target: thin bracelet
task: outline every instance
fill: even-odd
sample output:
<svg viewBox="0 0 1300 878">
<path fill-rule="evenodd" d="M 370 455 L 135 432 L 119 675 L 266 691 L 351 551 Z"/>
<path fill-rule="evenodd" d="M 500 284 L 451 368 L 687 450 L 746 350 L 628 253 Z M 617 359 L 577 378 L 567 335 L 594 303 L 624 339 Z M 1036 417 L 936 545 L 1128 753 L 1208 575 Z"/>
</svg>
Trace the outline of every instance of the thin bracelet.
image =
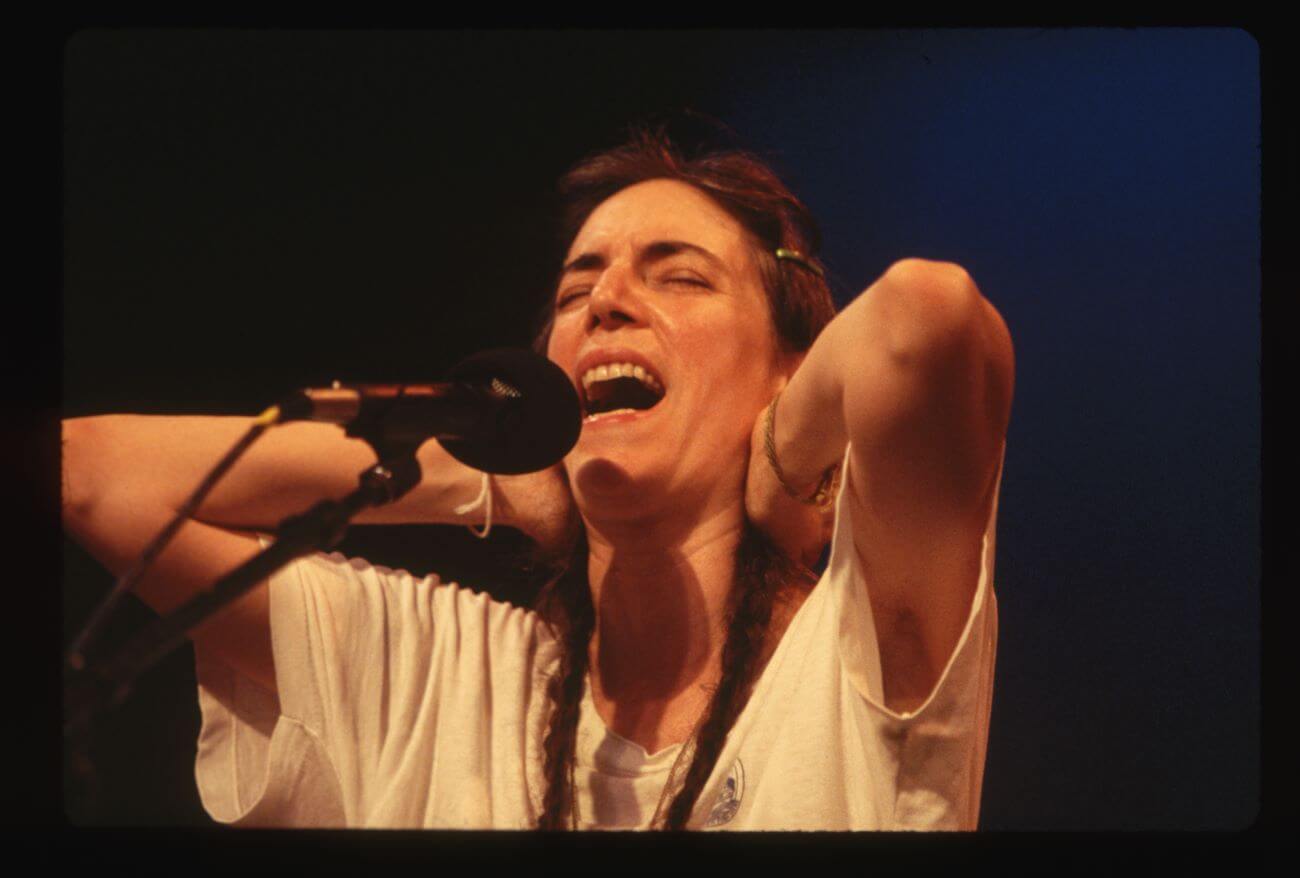
<svg viewBox="0 0 1300 878">
<path fill-rule="evenodd" d="M 839 464 L 837 463 L 826 470 L 811 496 L 805 498 L 795 489 L 791 487 L 777 459 L 774 440 L 774 423 L 776 407 L 780 396 L 779 391 L 767 408 L 764 433 L 764 446 L 766 456 L 779 482 L 788 495 L 807 505 L 813 505 L 824 509 L 829 507 L 834 500 L 835 491 L 838 486 L 839 476 Z"/>
<path fill-rule="evenodd" d="M 481 506 L 485 506 L 485 522 L 481 532 L 475 529 L 475 525 L 466 525 L 473 535 L 481 539 L 486 539 L 490 533 L 492 522 L 493 500 L 489 473 L 483 471 L 480 494 L 474 500 L 454 508 L 454 512 L 461 515 L 468 514 Z"/>
</svg>

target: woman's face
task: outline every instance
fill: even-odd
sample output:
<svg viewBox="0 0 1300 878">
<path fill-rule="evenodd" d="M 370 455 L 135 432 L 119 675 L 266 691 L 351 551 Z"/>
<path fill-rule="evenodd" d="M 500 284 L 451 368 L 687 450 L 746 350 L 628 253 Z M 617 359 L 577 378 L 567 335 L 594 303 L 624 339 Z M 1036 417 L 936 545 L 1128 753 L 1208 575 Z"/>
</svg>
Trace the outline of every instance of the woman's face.
<svg viewBox="0 0 1300 878">
<path fill-rule="evenodd" d="M 578 443 L 564 461 L 579 505 L 625 518 L 653 512 L 665 503 L 734 501 L 740 497 L 754 419 L 780 386 L 784 367 L 755 258 L 752 239 L 739 223 L 701 191 L 676 180 L 653 180 L 627 187 L 606 200 L 590 215 L 570 246 L 556 293 L 556 312 L 547 355 L 570 375 L 584 400 L 584 422 Z M 611 364 L 629 364 L 644 370 L 620 381 L 612 381 Z"/>
</svg>

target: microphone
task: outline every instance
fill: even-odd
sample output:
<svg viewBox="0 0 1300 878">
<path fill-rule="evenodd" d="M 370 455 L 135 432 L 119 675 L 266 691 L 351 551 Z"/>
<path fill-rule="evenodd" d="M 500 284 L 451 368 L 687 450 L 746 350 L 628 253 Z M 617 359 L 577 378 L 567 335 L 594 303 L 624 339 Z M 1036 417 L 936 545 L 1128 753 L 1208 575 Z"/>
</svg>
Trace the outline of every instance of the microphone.
<svg viewBox="0 0 1300 878">
<path fill-rule="evenodd" d="M 348 436 L 415 447 L 435 437 L 452 456 L 475 469 L 496 474 L 517 474 L 542 470 L 558 462 L 575 445 L 581 429 L 580 402 L 568 375 L 548 359 L 527 349 L 487 350 L 467 358 L 451 370 L 447 381 L 430 384 L 344 384 L 299 390 L 280 403 L 280 421 L 311 420 L 344 426 Z"/>
</svg>

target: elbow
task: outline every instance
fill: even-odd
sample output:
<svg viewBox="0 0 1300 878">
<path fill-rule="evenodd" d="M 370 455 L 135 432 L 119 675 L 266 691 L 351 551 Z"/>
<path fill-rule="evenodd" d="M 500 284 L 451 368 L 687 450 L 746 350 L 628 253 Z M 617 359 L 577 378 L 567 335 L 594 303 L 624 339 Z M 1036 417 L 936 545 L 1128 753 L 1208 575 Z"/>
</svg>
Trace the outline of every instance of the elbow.
<svg viewBox="0 0 1300 878">
<path fill-rule="evenodd" d="M 927 361 L 962 351 L 980 331 L 985 303 L 975 282 L 964 268 L 954 263 L 940 262 L 911 258 L 894 263 L 885 273 L 873 292 L 877 297 L 878 310 L 888 314 L 891 349 L 900 359 Z"/>
<path fill-rule="evenodd" d="M 920 259 L 905 259 L 893 264 L 883 276 L 884 294 L 892 298 L 891 308 L 906 321 L 914 337 L 933 346 L 942 346 L 969 331 L 978 319 L 980 298 L 979 288 L 966 270 L 955 263 L 942 263 Z"/>
<path fill-rule="evenodd" d="M 86 518 L 94 505 L 94 495 L 88 475 L 87 456 L 87 447 L 94 444 L 91 435 L 94 431 L 93 420 L 86 418 L 64 419 L 61 423 L 60 479 L 61 483 L 61 517 L 65 528 L 74 529 L 77 522 Z"/>
<path fill-rule="evenodd" d="M 105 460 L 106 448 L 110 442 L 111 416 L 99 416 L 61 420 L 60 481 L 61 519 L 64 527 L 75 536 L 92 517 L 103 501 L 106 472 L 113 468 Z"/>
<path fill-rule="evenodd" d="M 1014 353 L 1010 333 L 998 310 L 985 299 L 969 273 L 959 264 L 918 259 L 904 259 L 892 265 L 870 291 L 871 313 L 865 318 L 874 338 L 886 348 L 892 365 L 930 386 L 946 388 L 945 394 L 963 390 L 983 396 L 992 420 L 1006 429 L 1014 383 Z"/>
<path fill-rule="evenodd" d="M 890 286 L 911 289 L 924 294 L 954 296 L 979 292 L 967 270 L 957 263 L 924 259 L 912 257 L 896 261 L 884 272 L 883 281 Z"/>
</svg>

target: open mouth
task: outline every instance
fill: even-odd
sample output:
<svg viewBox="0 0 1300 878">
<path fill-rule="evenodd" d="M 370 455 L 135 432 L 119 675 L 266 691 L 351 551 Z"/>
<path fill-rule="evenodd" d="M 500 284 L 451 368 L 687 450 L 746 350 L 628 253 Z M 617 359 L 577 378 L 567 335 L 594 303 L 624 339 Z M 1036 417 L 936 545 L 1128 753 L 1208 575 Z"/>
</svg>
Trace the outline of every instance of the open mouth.
<svg viewBox="0 0 1300 878">
<path fill-rule="evenodd" d="M 627 411 L 641 411 L 651 409 L 662 400 L 665 394 L 663 385 L 658 378 L 639 365 L 628 363 L 612 363 L 601 365 L 587 371 L 581 378 L 583 412 L 584 418 L 593 418 L 601 415 Z"/>
</svg>

